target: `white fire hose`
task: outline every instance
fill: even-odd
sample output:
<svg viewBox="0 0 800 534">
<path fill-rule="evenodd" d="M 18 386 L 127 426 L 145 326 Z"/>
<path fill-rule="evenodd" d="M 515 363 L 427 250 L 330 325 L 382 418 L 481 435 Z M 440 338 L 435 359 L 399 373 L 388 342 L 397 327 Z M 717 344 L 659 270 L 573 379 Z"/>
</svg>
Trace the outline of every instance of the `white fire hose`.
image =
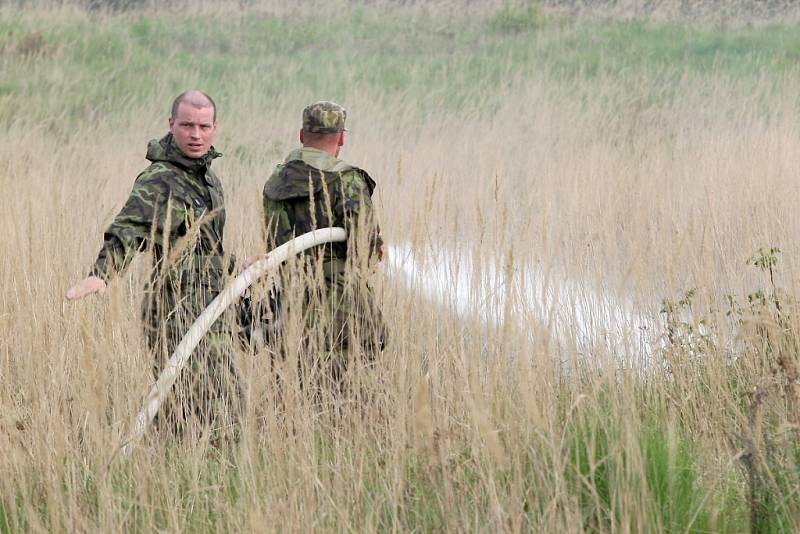
<svg viewBox="0 0 800 534">
<path fill-rule="evenodd" d="M 208 306 L 194 322 L 178 345 L 149 393 L 144 405 L 138 414 L 129 435 L 122 448 L 123 455 L 127 456 L 146 431 L 192 353 L 211 326 L 222 314 L 251 284 L 265 273 L 276 268 L 291 256 L 318 245 L 346 240 L 346 232 L 343 228 L 331 227 L 308 232 L 274 249 L 263 259 L 251 265 L 236 277 Z"/>
</svg>

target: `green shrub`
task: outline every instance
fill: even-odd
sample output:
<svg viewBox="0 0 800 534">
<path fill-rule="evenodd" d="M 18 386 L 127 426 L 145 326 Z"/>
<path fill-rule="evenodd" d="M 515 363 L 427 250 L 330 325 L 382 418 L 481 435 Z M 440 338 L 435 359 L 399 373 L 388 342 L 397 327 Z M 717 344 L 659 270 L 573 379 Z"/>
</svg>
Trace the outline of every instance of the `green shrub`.
<svg viewBox="0 0 800 534">
<path fill-rule="evenodd" d="M 509 2 L 505 3 L 498 11 L 491 20 L 490 23 L 493 30 L 502 33 L 514 33 L 531 32 L 536 30 L 543 26 L 543 20 L 539 8 L 538 3 L 533 1 L 528 1 L 521 5 Z"/>
</svg>

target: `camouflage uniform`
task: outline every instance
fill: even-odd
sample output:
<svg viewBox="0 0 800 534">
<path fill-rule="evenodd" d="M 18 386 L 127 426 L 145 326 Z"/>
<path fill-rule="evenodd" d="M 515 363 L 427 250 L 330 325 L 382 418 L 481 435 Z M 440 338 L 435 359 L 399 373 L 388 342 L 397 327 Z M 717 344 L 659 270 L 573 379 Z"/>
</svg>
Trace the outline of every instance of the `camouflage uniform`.
<svg viewBox="0 0 800 534">
<path fill-rule="evenodd" d="M 170 134 L 159 140 L 150 140 L 146 157 L 153 163 L 137 177 L 128 200 L 104 234 L 104 242 L 90 274 L 107 280 L 127 267 L 138 252 L 152 250 L 152 268 L 142 304 L 142 316 L 147 344 L 156 354 L 154 373 L 157 377 L 164 364 L 193 322 L 224 286 L 224 276 L 232 271 L 233 260 L 223 254 L 225 215 L 222 185 L 210 168 L 213 159 L 220 156 L 213 148 L 202 158 L 190 158 L 181 153 Z M 181 430 L 187 417 L 194 416 L 204 423 L 211 423 L 214 417 L 228 416 L 235 420 L 241 408 L 241 383 L 232 362 L 231 323 L 228 317 L 224 316 L 216 321 L 189 361 L 158 417 L 174 430 Z M 221 425 L 231 421 L 215 421 Z"/>
<path fill-rule="evenodd" d="M 301 319 L 304 323 L 305 350 L 316 351 L 319 360 L 331 360 L 334 379 L 340 377 L 350 352 L 357 347 L 370 361 L 386 344 L 386 329 L 372 289 L 366 281 L 374 266 L 373 259 L 382 242 L 371 199 L 376 184 L 366 172 L 315 148 L 304 147 L 293 151 L 279 164 L 266 183 L 263 192 L 263 204 L 267 236 L 267 248 L 271 249 L 314 229 L 337 226 L 347 229 L 348 239 L 345 243 L 327 244 L 305 254 L 302 271 L 306 273 Z M 346 113 L 339 105 L 329 102 L 318 102 L 306 108 L 303 114 L 303 130 L 310 133 L 335 133 L 343 130 Z M 319 342 L 315 344 L 308 342 L 314 331 Z M 283 285 L 291 285 L 284 274 Z"/>
</svg>

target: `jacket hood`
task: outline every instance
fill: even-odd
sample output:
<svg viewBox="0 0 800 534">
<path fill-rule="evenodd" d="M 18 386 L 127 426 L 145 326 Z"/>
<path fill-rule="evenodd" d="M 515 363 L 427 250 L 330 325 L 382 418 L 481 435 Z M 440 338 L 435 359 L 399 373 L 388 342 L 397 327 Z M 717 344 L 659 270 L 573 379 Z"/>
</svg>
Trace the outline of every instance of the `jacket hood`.
<svg viewBox="0 0 800 534">
<path fill-rule="evenodd" d="M 265 192 L 269 198 L 277 200 L 284 200 L 309 197 L 312 193 L 319 193 L 325 183 L 330 184 L 339 179 L 339 174 L 321 170 L 312 166 L 301 160 L 296 159 L 283 164 L 280 171 L 271 177 L 265 185 Z"/>
<path fill-rule="evenodd" d="M 210 167 L 212 160 L 223 155 L 212 146 L 205 155 L 199 158 L 191 158 L 187 156 L 175 145 L 173 135 L 169 133 L 161 139 L 153 139 L 148 144 L 146 158 L 153 163 L 158 162 L 167 162 L 178 166 L 188 171 L 197 171 L 204 167 Z"/>
<path fill-rule="evenodd" d="M 355 172 L 362 176 L 367 186 L 370 195 L 372 195 L 376 185 L 370 176 L 363 170 L 349 165 L 339 160 L 333 160 L 337 163 L 329 167 L 335 170 L 322 169 L 311 164 L 303 158 L 294 158 L 290 156 L 286 162 L 278 167 L 265 185 L 264 192 L 268 198 L 281 201 L 296 198 L 303 198 L 311 196 L 312 192 L 316 194 L 320 192 L 325 184 L 330 186 L 339 181 L 343 173 L 350 172 Z"/>
</svg>

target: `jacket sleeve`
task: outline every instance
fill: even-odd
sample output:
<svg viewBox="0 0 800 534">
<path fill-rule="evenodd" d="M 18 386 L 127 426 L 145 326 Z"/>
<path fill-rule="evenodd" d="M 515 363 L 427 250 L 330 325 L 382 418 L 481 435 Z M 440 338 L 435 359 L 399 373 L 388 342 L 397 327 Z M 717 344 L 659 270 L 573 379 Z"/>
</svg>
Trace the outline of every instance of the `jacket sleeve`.
<svg viewBox="0 0 800 534">
<path fill-rule="evenodd" d="M 266 243 L 267 252 L 268 252 L 294 238 L 293 234 L 294 230 L 289 218 L 288 208 L 285 202 L 270 197 L 267 192 L 270 185 L 270 181 L 275 178 L 281 167 L 279 164 L 278 168 L 266 182 L 262 194 L 262 202 Z"/>
<path fill-rule="evenodd" d="M 289 221 L 288 212 L 284 202 L 273 200 L 264 195 L 263 198 L 263 207 L 266 237 L 267 252 L 279 246 L 284 244 L 294 238 L 293 229 Z"/>
<path fill-rule="evenodd" d="M 137 253 L 150 246 L 161 246 L 166 238 L 168 244 L 185 224 L 186 208 L 182 202 L 173 200 L 169 184 L 173 177 L 170 172 L 155 174 L 143 174 L 137 177 L 130 195 L 122 209 L 104 233 L 104 243 L 89 274 L 108 280 L 126 269 Z"/>
<path fill-rule="evenodd" d="M 348 234 L 348 240 L 351 247 L 355 246 L 357 251 L 363 251 L 366 247 L 368 256 L 372 256 L 384 244 L 380 231 L 371 197 L 371 189 L 367 183 L 367 178 L 358 170 L 343 172 L 341 179 L 341 196 L 337 196 L 334 211 L 343 221 Z"/>
</svg>

